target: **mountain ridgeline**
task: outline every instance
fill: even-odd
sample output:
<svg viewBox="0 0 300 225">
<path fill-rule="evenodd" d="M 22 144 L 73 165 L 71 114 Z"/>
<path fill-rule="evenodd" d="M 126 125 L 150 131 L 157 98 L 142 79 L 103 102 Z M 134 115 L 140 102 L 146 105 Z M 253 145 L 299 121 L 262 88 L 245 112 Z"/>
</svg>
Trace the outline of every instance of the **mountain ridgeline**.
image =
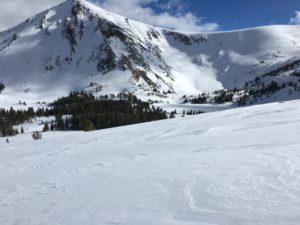
<svg viewBox="0 0 300 225">
<path fill-rule="evenodd" d="M 269 84 L 272 80 L 282 87 L 283 83 L 295 82 L 292 75 L 298 73 L 300 49 L 300 31 L 299 26 L 271 26 L 226 32 L 204 33 L 190 33 L 174 31 L 145 24 L 123 17 L 102 9 L 86 0 L 67 0 L 67 1 L 28 19 L 22 23 L 6 31 L 0 33 L 0 79 L 1 85 L 0 103 L 9 100 L 32 102 L 43 101 L 51 102 L 60 96 L 65 95 L 74 90 L 83 90 L 92 93 L 96 96 L 121 93 L 131 93 L 144 100 L 154 100 L 166 102 L 179 102 L 182 96 L 196 96 L 221 90 L 245 89 L 246 84 L 273 71 L 279 71 L 275 76 L 262 77 Z M 284 87 L 285 91 L 281 91 L 279 98 L 285 100 L 299 98 Z M 294 63 L 294 68 L 288 68 L 288 73 L 279 69 Z M 267 101 L 276 101 L 279 96 L 275 95 Z"/>
</svg>

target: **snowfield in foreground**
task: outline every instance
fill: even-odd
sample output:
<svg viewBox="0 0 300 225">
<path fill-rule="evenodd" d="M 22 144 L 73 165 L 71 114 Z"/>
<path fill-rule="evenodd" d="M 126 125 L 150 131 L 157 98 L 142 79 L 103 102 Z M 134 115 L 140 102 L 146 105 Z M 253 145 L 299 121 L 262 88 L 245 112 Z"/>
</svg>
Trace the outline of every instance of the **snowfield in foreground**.
<svg viewBox="0 0 300 225">
<path fill-rule="evenodd" d="M 286 225 L 299 224 L 300 218 L 300 100 L 283 103 L 276 103 L 211 113 L 195 116 L 86 133 L 80 132 L 59 132 L 45 133 L 41 141 L 33 141 L 30 134 L 20 135 L 10 139 L 10 144 L 6 144 L 4 138 L 0 138 L 0 225 L 80 225 L 117 224 L 140 225 L 170 225 L 219 224 L 242 225 L 249 224 L 273 225 L 277 224 Z"/>
</svg>

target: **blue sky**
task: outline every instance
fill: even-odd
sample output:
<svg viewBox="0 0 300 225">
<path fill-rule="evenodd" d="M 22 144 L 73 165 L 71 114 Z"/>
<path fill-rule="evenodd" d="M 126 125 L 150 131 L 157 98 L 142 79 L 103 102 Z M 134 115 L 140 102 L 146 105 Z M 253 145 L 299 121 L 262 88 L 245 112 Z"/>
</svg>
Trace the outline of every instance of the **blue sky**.
<svg viewBox="0 0 300 225">
<path fill-rule="evenodd" d="M 198 32 L 205 31 L 228 30 L 246 28 L 274 24 L 300 24 L 300 0 L 87 0 L 95 3 L 103 8 L 126 17 L 154 25 L 184 31 Z M 44 10 L 65 1 L 66 0 L 0 0 L 0 31 L 7 29 Z"/>
<path fill-rule="evenodd" d="M 204 22 L 211 22 L 218 23 L 221 30 L 227 30 L 245 28 L 274 24 L 289 24 L 291 17 L 295 17 L 295 11 L 300 10 L 300 0 L 191 0 L 189 1 L 180 1 L 185 5 L 184 9 L 186 13 L 188 11 L 199 17 L 204 18 Z M 157 7 L 157 2 L 150 5 L 155 8 L 155 10 L 159 11 L 163 10 Z M 172 9 L 172 13 L 176 13 L 176 9 Z"/>
<path fill-rule="evenodd" d="M 100 6 L 107 9 L 144 22 L 151 22 L 155 25 L 160 26 L 165 26 L 180 30 L 197 31 L 231 30 L 276 24 L 284 24 L 286 25 L 291 23 L 296 24 L 300 23 L 300 0 L 128 0 L 124 1 L 116 0 L 93 0 L 100 2 Z M 152 11 L 151 16 L 149 16 L 149 10 Z M 298 10 L 298 14 L 294 13 Z"/>
</svg>

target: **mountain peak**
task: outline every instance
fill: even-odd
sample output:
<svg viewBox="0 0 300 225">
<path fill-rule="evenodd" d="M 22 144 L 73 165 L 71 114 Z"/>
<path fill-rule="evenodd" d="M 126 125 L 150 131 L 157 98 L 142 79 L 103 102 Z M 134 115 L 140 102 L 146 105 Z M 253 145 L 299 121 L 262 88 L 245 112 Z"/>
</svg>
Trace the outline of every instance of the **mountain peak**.
<svg viewBox="0 0 300 225">
<path fill-rule="evenodd" d="M 72 4 L 70 5 L 83 4 L 87 2 L 84 0 L 67 0 L 61 4 L 68 3 Z"/>
<path fill-rule="evenodd" d="M 159 31 L 155 30 L 150 26 L 130 21 L 124 17 L 109 12 L 102 9 L 87 1 L 81 0 L 69 0 L 57 6 L 43 12 L 37 15 L 12 31 L 8 35 L 2 43 L 0 38 L 0 52 L 7 52 L 11 51 L 19 45 L 26 42 L 32 43 L 31 48 L 24 48 L 20 51 L 24 54 L 13 55 L 21 60 L 26 55 L 33 55 L 37 56 L 30 63 L 39 65 L 39 73 L 44 75 L 40 77 L 48 76 L 57 77 L 65 73 L 69 74 L 88 77 L 82 87 L 85 87 L 91 83 L 97 83 L 96 90 L 99 90 L 99 86 L 105 86 L 104 81 L 109 83 L 118 87 L 113 88 L 114 92 L 122 92 L 127 91 L 134 92 L 139 89 L 145 91 L 151 91 L 160 90 L 166 92 L 173 93 L 172 77 L 170 72 L 170 68 L 162 57 L 158 42 L 163 40 L 163 36 Z M 17 80 L 22 79 L 21 74 L 16 71 Z M 27 40 L 28 30 L 32 33 L 30 38 Z M 32 72 L 26 70 L 26 74 L 31 74 Z M 37 49 L 39 50 L 38 54 L 33 53 Z"/>
</svg>

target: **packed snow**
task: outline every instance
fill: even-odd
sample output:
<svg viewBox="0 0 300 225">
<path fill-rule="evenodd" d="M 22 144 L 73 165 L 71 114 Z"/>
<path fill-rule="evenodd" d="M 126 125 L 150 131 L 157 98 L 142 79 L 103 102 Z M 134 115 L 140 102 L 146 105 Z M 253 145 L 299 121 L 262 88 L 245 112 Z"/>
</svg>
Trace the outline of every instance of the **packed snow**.
<svg viewBox="0 0 300 225">
<path fill-rule="evenodd" d="M 44 132 L 42 140 L 36 141 L 32 140 L 30 133 L 9 138 L 10 143 L 6 143 L 5 138 L 0 138 L 0 225 L 46 225 L 50 224 L 79 225 L 85 224 L 172 225 L 190 225 L 194 224 L 217 225 L 241 225 L 285 225 L 298 224 L 300 220 L 300 100 L 281 103 L 277 103 L 234 109 L 175 119 L 91 132 Z"/>
</svg>

